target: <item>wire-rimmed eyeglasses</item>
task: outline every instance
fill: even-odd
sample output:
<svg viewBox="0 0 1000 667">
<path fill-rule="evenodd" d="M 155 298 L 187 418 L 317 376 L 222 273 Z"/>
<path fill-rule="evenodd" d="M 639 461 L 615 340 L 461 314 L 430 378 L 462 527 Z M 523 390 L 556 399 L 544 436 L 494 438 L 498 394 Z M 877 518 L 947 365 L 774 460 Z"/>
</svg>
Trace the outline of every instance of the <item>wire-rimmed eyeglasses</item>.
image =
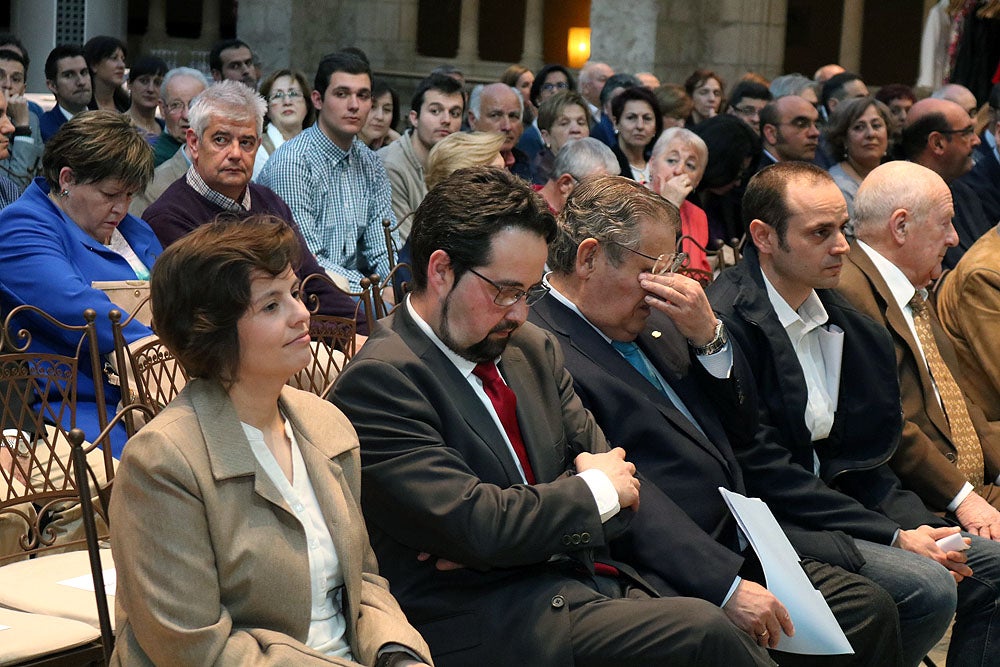
<svg viewBox="0 0 1000 667">
<path fill-rule="evenodd" d="M 654 257 L 638 251 L 618 242 L 610 240 L 606 242 L 624 249 L 654 262 L 653 267 L 647 272 L 656 275 L 662 275 L 675 272 L 683 266 L 684 266 L 688 259 L 688 254 L 684 252 L 667 253 Z"/>
</svg>

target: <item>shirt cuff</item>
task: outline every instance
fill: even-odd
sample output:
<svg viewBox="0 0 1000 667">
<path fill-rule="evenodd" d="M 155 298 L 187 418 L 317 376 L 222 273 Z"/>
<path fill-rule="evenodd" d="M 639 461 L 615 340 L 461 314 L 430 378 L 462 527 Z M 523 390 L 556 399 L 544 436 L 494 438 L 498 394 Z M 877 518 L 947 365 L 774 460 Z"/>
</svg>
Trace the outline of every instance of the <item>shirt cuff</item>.
<svg viewBox="0 0 1000 667">
<path fill-rule="evenodd" d="M 411 650 L 404 646 L 392 643 L 387 643 L 378 650 L 376 658 L 381 658 L 384 654 L 391 653 L 402 653 L 419 662 L 423 662 L 423 659 L 413 653 Z"/>
<path fill-rule="evenodd" d="M 737 589 L 742 580 L 741 576 L 737 576 L 734 581 L 729 590 L 724 598 L 720 607 L 724 607 L 726 605 Z"/>
<path fill-rule="evenodd" d="M 595 468 L 591 468 L 577 474 L 587 485 L 596 502 L 602 523 L 606 522 L 618 513 L 621 509 L 618 500 L 618 494 L 608 476 L 602 471 Z"/>
<path fill-rule="evenodd" d="M 975 488 L 967 481 L 946 508 L 948 512 L 954 513 L 958 507 L 968 496 Z"/>
<path fill-rule="evenodd" d="M 731 343 L 727 342 L 723 348 L 715 353 L 710 355 L 697 355 L 697 358 L 707 372 L 717 379 L 725 379 L 730 377 L 733 365 L 733 355 Z"/>
</svg>

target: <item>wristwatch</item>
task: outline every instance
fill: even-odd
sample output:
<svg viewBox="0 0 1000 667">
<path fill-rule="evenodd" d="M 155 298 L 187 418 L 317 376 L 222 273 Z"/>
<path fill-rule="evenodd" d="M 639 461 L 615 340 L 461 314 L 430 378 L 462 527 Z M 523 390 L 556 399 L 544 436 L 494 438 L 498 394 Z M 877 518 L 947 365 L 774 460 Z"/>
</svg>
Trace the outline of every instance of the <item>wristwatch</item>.
<svg viewBox="0 0 1000 667">
<path fill-rule="evenodd" d="M 697 356 L 705 356 L 717 353 L 724 348 L 728 341 L 728 336 L 723 322 L 719 319 L 716 324 L 714 338 L 706 344 L 701 346 L 697 346 L 689 340 L 689 343 Z"/>
</svg>

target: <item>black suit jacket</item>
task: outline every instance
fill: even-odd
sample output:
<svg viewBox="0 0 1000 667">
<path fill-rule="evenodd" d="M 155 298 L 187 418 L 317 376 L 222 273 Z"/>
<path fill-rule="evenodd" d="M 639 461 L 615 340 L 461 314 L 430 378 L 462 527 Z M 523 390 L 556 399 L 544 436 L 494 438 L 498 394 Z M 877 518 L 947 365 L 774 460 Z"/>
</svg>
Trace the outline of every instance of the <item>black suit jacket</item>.
<svg viewBox="0 0 1000 667">
<path fill-rule="evenodd" d="M 856 538 L 889 545 L 896 530 L 914 528 L 922 524 L 947 525 L 927 510 L 916 495 L 904 490 L 887 464 L 900 441 L 902 417 L 894 351 L 889 334 L 830 290 L 817 290 L 831 321 L 845 332 L 838 406 L 829 438 L 813 443 L 804 419 L 807 394 L 805 379 L 793 347 L 771 305 L 764 286 L 756 249 L 747 245 L 742 263 L 723 272 L 707 290 L 711 303 L 749 359 L 757 385 L 760 402 L 760 424 L 753 445 L 736 452 L 745 468 L 756 471 L 746 480 L 750 492 L 769 501 L 769 505 L 787 529 L 837 530 Z M 818 547 L 847 549 L 853 545 L 840 539 Z M 819 476 L 813 475 L 813 451 L 820 460 Z"/>
<path fill-rule="evenodd" d="M 952 193 L 955 212 L 953 223 L 959 237 L 959 244 L 948 249 L 942 263 L 944 267 L 950 269 L 954 267 L 969 248 L 984 234 L 996 224 L 996 220 L 991 220 L 985 212 L 979 197 L 966 181 L 959 179 L 948 184 Z M 993 189 L 1000 187 L 997 183 L 993 183 Z"/>
<path fill-rule="evenodd" d="M 1000 165 L 995 154 L 984 141 L 977 149 L 984 148 L 982 152 L 977 155 L 977 162 L 971 171 L 960 179 L 959 182 L 969 186 L 978 198 L 987 220 L 995 225 L 1000 219 Z M 973 240 L 967 245 L 971 246 Z"/>
<path fill-rule="evenodd" d="M 574 392 L 558 346 L 552 336 L 527 323 L 515 332 L 500 360 L 499 370 L 518 398 L 518 421 L 537 484 L 524 485 L 501 435 L 487 411 L 451 361 L 417 326 L 404 304 L 387 317 L 339 377 L 330 397 L 349 417 L 361 441 L 363 508 L 380 565 L 405 613 L 429 643 L 437 665 L 508 664 L 573 665 L 567 599 L 588 600 L 599 596 L 572 573 L 591 568 L 595 556 L 618 567 L 637 584 L 645 586 L 633 569 L 606 557 L 608 543 L 623 531 L 633 512 L 625 510 L 603 525 L 587 483 L 570 473 L 577 453 L 607 451 L 605 438 Z M 466 565 L 464 569 L 443 573 L 416 558 L 422 551 Z"/>
</svg>

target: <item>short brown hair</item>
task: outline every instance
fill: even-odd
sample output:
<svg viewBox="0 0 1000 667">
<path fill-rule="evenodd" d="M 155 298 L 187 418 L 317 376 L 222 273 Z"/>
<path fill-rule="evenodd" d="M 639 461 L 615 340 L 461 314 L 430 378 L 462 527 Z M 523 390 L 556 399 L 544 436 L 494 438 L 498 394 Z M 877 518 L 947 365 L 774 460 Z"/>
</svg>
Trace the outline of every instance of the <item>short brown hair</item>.
<svg viewBox="0 0 1000 667">
<path fill-rule="evenodd" d="M 788 250 L 787 237 L 788 222 L 791 216 L 787 198 L 789 186 L 804 185 L 813 186 L 819 183 L 836 184 L 828 172 L 810 163 L 798 161 L 783 161 L 768 166 L 751 178 L 747 186 L 742 202 L 742 214 L 745 231 L 749 234 L 750 224 L 755 219 L 760 220 L 774 229 L 778 237 L 779 247 L 784 250 Z"/>
<path fill-rule="evenodd" d="M 42 160 L 43 173 L 51 189 L 59 190 L 59 173 L 65 167 L 72 169 L 76 184 L 89 184 L 111 179 L 120 181 L 126 188 L 135 192 L 143 192 L 153 176 L 154 165 L 153 150 L 131 123 L 127 114 L 104 110 L 94 110 L 78 114 L 64 124 L 46 145 Z"/>
<path fill-rule="evenodd" d="M 300 260 L 298 239 L 285 221 L 271 215 L 255 215 L 242 220 L 222 216 L 198 228 L 168 247 L 154 264 L 151 277 L 151 305 L 156 333 L 191 376 L 215 380 L 226 386 L 234 381 L 240 358 L 237 323 L 250 306 L 251 282 L 255 270 L 277 276 L 290 267 L 297 268 Z"/>
<path fill-rule="evenodd" d="M 888 138 L 894 134 L 895 122 L 889 109 L 883 102 L 869 96 L 841 101 L 834 110 L 826 127 L 826 142 L 830 151 L 830 155 L 839 161 L 845 158 L 847 145 L 846 138 L 851 126 L 866 112 L 869 107 L 874 106 L 885 124 Z"/>
<path fill-rule="evenodd" d="M 577 91 L 564 90 L 554 95 L 541 104 L 538 111 L 538 128 L 550 131 L 566 107 L 576 105 L 583 109 L 588 127 L 592 124 L 593 119 L 586 101 Z"/>
</svg>

